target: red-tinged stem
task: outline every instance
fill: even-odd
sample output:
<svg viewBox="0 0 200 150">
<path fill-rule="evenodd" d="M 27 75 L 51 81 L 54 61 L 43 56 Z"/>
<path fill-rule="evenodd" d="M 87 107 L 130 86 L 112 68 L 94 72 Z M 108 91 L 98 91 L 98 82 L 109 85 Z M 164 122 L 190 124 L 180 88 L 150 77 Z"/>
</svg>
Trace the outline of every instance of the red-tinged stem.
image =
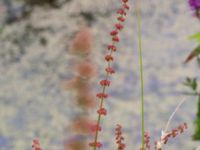
<svg viewBox="0 0 200 150">
<path fill-rule="evenodd" d="M 101 119 L 101 114 L 99 113 L 98 115 L 97 124 L 99 127 Z M 95 134 L 95 138 L 94 143 L 97 143 L 98 135 L 98 130 L 96 130 Z M 100 105 L 99 108 L 103 108 L 103 106 L 104 98 L 102 97 L 100 101 Z M 102 91 L 103 95 L 105 93 L 106 87 L 104 84 Z M 106 75 L 105 81 L 106 80 L 108 80 L 109 74 L 108 72 Z M 108 67 L 111 65 L 109 60 L 108 65 Z M 96 146 L 94 146 L 93 150 L 96 150 Z M 112 51 L 111 50 L 110 55 L 112 55 Z"/>
</svg>

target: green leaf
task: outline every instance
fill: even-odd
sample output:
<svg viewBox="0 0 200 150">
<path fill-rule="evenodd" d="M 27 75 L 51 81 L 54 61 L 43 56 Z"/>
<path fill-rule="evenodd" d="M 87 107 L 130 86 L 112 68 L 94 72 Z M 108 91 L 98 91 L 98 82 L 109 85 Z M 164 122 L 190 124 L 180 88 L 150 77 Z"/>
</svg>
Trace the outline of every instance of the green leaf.
<svg viewBox="0 0 200 150">
<path fill-rule="evenodd" d="M 197 89 L 197 79 L 195 77 L 192 81 L 192 82 L 191 86 L 194 91 Z"/>
<path fill-rule="evenodd" d="M 190 40 L 195 40 L 200 43 L 200 32 L 199 32 L 195 34 L 194 34 L 189 37 Z"/>
<path fill-rule="evenodd" d="M 187 77 L 185 81 L 183 82 L 183 86 L 184 85 L 190 88 L 194 91 L 196 91 L 196 90 L 198 86 L 197 79 L 195 78 L 191 78 Z"/>
</svg>

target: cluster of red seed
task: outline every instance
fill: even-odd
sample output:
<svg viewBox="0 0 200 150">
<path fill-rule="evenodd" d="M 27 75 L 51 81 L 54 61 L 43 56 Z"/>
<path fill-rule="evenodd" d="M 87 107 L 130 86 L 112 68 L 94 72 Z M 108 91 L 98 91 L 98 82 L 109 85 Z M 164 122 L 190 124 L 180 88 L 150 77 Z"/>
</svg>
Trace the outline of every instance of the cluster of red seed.
<svg viewBox="0 0 200 150">
<path fill-rule="evenodd" d="M 167 143 L 169 139 L 170 138 L 174 138 L 178 135 L 181 134 L 188 128 L 187 123 L 182 123 L 184 124 L 181 124 L 177 127 L 171 130 L 170 132 L 166 133 L 165 134 L 162 138 L 161 136 L 161 140 L 156 142 L 155 141 L 155 145 L 156 149 L 155 147 L 156 150 L 161 150 L 162 144 L 167 144 Z"/>
<path fill-rule="evenodd" d="M 124 139 L 124 137 L 122 135 L 122 126 L 118 124 L 115 130 L 116 140 L 117 145 L 118 143 L 118 150 L 124 150 L 126 145 L 123 143 Z"/>
<path fill-rule="evenodd" d="M 99 118 L 101 118 L 101 116 L 105 116 L 107 113 L 106 109 L 103 106 L 103 100 L 109 96 L 105 93 L 105 88 L 109 86 L 110 86 L 110 82 L 108 79 L 109 75 L 111 75 L 115 73 L 115 70 L 111 67 L 111 63 L 114 59 L 113 55 L 111 54 L 117 50 L 116 43 L 118 43 L 120 40 L 119 36 L 119 32 L 124 28 L 123 23 L 126 19 L 127 12 L 129 9 L 128 0 L 121 0 L 122 4 L 122 6 L 121 8 L 117 10 L 118 17 L 117 18 L 118 22 L 116 23 L 114 27 L 115 29 L 110 32 L 111 40 L 112 40 L 112 44 L 108 44 L 107 49 L 108 49 L 108 53 L 105 57 L 105 60 L 108 64 L 107 68 L 105 69 L 106 73 L 106 76 L 104 80 L 100 81 L 100 85 L 102 86 L 102 92 L 97 94 L 96 96 L 101 100 L 99 109 L 97 111 L 98 115 L 98 119 Z M 98 148 L 99 148 L 103 145 L 101 143 L 97 141 L 98 132 L 100 131 L 99 128 L 97 128 L 96 129 L 95 141 L 88 144 L 95 149 Z M 100 119 L 97 120 L 98 127 L 101 127 L 100 126 Z"/>
<path fill-rule="evenodd" d="M 32 149 L 35 150 L 42 150 L 41 145 L 38 139 L 34 139 L 32 145 Z"/>
<path fill-rule="evenodd" d="M 140 148 L 140 150 L 150 150 L 150 136 L 148 132 L 145 132 L 144 137 L 144 142 L 145 146 L 144 144 L 145 148 L 144 149 Z"/>
</svg>

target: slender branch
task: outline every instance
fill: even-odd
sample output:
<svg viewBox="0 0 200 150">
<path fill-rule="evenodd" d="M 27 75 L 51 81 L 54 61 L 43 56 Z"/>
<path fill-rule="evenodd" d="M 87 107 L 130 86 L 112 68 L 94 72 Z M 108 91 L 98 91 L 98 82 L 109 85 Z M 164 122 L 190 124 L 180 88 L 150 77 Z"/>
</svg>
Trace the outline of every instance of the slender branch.
<svg viewBox="0 0 200 150">
<path fill-rule="evenodd" d="M 185 102 L 185 101 L 184 97 L 182 100 L 177 106 L 174 111 L 169 118 L 164 131 L 166 134 L 168 129 L 170 122 L 171 124 L 171 121 L 173 118 L 175 114 L 183 103 Z"/>
</svg>

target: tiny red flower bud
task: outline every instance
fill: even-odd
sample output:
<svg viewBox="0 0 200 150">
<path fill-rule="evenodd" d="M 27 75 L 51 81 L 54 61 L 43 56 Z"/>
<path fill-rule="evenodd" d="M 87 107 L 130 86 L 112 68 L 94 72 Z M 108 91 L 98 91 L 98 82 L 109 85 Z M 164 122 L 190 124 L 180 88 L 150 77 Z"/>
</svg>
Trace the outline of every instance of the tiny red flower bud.
<svg viewBox="0 0 200 150">
<path fill-rule="evenodd" d="M 117 15 L 118 14 L 126 16 L 126 13 L 124 9 L 118 9 L 117 11 Z"/>
<path fill-rule="evenodd" d="M 119 37 L 118 36 L 114 36 L 112 39 L 113 42 L 119 42 Z"/>
<path fill-rule="evenodd" d="M 106 55 L 105 58 L 106 61 L 113 61 L 115 59 L 110 55 Z"/>
<path fill-rule="evenodd" d="M 118 30 L 122 30 L 124 27 L 122 24 L 118 23 L 119 24 L 115 24 L 115 26 Z"/>
<path fill-rule="evenodd" d="M 124 20 L 126 19 L 122 16 L 119 16 L 117 19 L 122 22 L 126 21 Z"/>
<path fill-rule="evenodd" d="M 96 96 L 99 98 L 107 98 L 109 96 L 107 94 L 103 93 L 98 93 Z"/>
<path fill-rule="evenodd" d="M 114 45 L 109 45 L 107 46 L 108 50 L 116 51 L 116 46 Z"/>
<path fill-rule="evenodd" d="M 106 80 L 101 80 L 103 81 L 100 81 L 101 86 L 110 86 L 110 81 Z"/>
<path fill-rule="evenodd" d="M 173 129 L 171 133 L 172 137 L 176 137 L 178 134 L 178 130 L 177 129 Z"/>
<path fill-rule="evenodd" d="M 115 73 L 114 69 L 110 67 L 108 67 L 105 69 L 107 73 L 111 74 Z"/>
<path fill-rule="evenodd" d="M 98 114 L 106 116 L 105 115 L 107 114 L 107 110 L 104 108 L 100 108 L 97 112 Z"/>
<path fill-rule="evenodd" d="M 123 3 L 123 7 L 128 10 L 131 8 L 125 3 L 124 5 Z"/>
<path fill-rule="evenodd" d="M 88 146 L 100 148 L 102 147 L 102 143 L 98 142 L 94 143 L 96 142 L 93 142 L 88 144 L 90 145 Z"/>
<path fill-rule="evenodd" d="M 110 32 L 110 35 L 113 36 L 117 35 L 118 33 L 118 31 L 116 30 L 112 30 L 114 31 Z"/>
</svg>

